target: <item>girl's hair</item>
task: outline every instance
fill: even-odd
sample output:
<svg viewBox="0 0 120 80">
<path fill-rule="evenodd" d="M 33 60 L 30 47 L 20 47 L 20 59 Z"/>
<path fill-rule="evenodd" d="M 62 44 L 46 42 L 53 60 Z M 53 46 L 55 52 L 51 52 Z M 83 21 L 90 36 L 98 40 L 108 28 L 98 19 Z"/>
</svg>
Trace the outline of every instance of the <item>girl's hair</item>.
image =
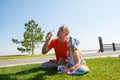
<svg viewBox="0 0 120 80">
<path fill-rule="evenodd" d="M 74 52 L 78 50 L 78 48 L 74 47 L 72 47 L 72 52 Z"/>
<path fill-rule="evenodd" d="M 75 51 L 79 51 L 79 54 L 82 55 L 81 51 L 77 48 L 73 47 L 72 52 L 73 54 Z"/>
</svg>

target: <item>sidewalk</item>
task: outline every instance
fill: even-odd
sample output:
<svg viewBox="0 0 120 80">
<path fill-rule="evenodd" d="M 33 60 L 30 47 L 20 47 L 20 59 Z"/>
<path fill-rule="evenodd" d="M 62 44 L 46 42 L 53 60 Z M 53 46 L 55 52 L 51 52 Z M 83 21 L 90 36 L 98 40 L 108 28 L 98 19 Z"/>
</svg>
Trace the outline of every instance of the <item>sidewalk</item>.
<svg viewBox="0 0 120 80">
<path fill-rule="evenodd" d="M 55 56 L 46 56 L 42 57 L 30 58 L 16 59 L 4 60 L 0 60 L 0 67 L 13 66 L 22 65 L 29 64 L 42 63 L 50 60 L 51 59 L 55 59 Z M 107 52 L 99 53 L 86 53 L 84 54 L 83 52 L 83 58 L 87 59 L 92 58 L 105 57 L 116 57 L 120 56 L 120 52 L 116 51 L 117 52 L 111 51 Z"/>
</svg>

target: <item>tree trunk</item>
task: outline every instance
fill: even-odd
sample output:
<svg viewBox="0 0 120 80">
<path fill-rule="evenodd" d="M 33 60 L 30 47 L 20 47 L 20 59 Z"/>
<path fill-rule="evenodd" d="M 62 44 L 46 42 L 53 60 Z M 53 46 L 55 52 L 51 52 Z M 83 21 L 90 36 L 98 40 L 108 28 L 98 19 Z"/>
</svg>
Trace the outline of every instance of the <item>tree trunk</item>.
<svg viewBox="0 0 120 80">
<path fill-rule="evenodd" d="M 34 55 L 34 45 L 32 40 L 32 55 Z"/>
</svg>

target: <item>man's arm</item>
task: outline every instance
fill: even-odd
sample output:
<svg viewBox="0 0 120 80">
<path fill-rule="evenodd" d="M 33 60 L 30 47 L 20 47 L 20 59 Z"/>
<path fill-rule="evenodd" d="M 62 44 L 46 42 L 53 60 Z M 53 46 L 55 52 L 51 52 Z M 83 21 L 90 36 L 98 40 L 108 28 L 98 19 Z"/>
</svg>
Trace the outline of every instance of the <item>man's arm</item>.
<svg viewBox="0 0 120 80">
<path fill-rule="evenodd" d="M 45 54 L 51 49 L 47 48 L 48 42 L 49 41 L 46 41 L 42 48 L 42 54 Z"/>
<path fill-rule="evenodd" d="M 48 32 L 50 33 L 47 33 L 46 37 L 46 41 L 42 48 L 42 54 L 45 54 L 51 49 L 47 48 L 47 47 L 52 35 L 52 32 Z"/>
</svg>

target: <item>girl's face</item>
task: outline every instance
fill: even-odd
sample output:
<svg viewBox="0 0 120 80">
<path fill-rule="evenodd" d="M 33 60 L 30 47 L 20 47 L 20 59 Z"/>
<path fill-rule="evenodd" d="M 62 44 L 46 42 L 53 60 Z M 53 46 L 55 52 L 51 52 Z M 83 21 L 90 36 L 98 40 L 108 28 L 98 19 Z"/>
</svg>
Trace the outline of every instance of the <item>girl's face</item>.
<svg viewBox="0 0 120 80">
<path fill-rule="evenodd" d="M 70 48 L 72 44 L 72 38 L 70 37 L 67 43 L 67 47 L 69 47 Z"/>
</svg>

